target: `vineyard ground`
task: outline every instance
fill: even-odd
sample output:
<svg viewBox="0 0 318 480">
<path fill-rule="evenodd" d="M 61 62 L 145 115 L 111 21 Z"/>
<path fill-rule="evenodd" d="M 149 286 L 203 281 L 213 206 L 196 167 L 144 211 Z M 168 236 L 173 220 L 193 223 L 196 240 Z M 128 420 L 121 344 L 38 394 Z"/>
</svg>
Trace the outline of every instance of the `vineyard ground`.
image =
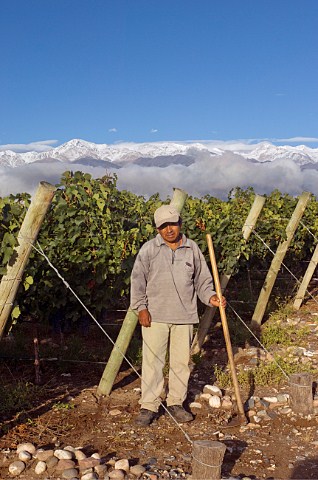
<svg viewBox="0 0 318 480">
<path fill-rule="evenodd" d="M 133 420 L 139 409 L 138 405 L 140 381 L 136 374 L 127 365 L 123 365 L 110 396 L 99 401 L 96 396 L 96 387 L 101 377 L 104 365 L 97 363 L 82 363 L 42 360 L 42 385 L 32 400 L 33 405 L 7 415 L 2 408 L 0 449 L 15 449 L 20 442 L 30 441 L 39 447 L 47 447 L 55 444 L 85 447 L 86 452 L 98 452 L 106 458 L 127 458 L 130 462 L 151 465 L 153 469 L 166 466 L 180 468 L 190 477 L 192 446 L 182 431 L 164 414 L 148 428 L 135 427 Z M 227 424 L 228 412 L 215 410 L 203 403 L 201 409 L 195 409 L 195 420 L 182 427 L 192 440 L 219 440 L 225 443 L 227 448 L 222 469 L 223 478 L 248 476 L 253 479 L 318 479 L 318 449 L 315 442 L 318 438 L 318 416 L 304 418 L 287 415 L 277 415 L 257 429 L 243 429 L 238 426 L 232 427 Z M 77 338 L 77 332 L 65 335 L 62 344 L 47 331 L 39 334 L 42 357 L 63 357 L 64 353 L 76 349 L 79 359 L 81 353 L 90 352 L 88 358 L 101 358 L 101 352 L 108 350 L 107 342 L 93 324 L 89 336 Z M 193 370 L 189 387 L 190 396 L 204 385 L 214 383 L 213 364 L 221 366 L 227 362 L 221 330 L 214 327 L 211 341 L 205 346 L 206 354 Z M 22 380 L 34 382 L 34 369 L 32 358 L 33 331 L 30 325 L 24 324 L 19 328 L 25 343 L 30 345 L 30 360 L 20 351 L 20 360 L 13 361 L 4 358 L 1 363 L 1 384 L 8 386 Z M 315 332 L 318 309 L 316 301 L 310 301 L 289 318 L 296 319 L 299 325 L 307 325 L 311 330 L 306 347 L 318 354 L 318 343 Z M 243 402 L 252 394 L 262 397 L 276 395 L 278 391 L 288 392 L 288 384 L 282 384 L 277 388 L 266 386 L 242 391 Z M 8 472 L 8 463 L 0 463 L 0 479 L 11 478 Z M 19 477 L 25 480 L 34 480 L 34 471 L 27 470 Z M 37 478 L 46 478 L 44 473 Z"/>
</svg>

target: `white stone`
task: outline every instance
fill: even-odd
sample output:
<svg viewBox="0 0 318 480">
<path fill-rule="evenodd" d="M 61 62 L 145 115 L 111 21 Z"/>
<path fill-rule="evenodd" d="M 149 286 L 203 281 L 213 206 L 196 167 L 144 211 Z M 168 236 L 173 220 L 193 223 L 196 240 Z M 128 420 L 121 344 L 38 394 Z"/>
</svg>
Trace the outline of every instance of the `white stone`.
<svg viewBox="0 0 318 480">
<path fill-rule="evenodd" d="M 20 475 L 25 468 L 26 466 L 24 462 L 20 461 L 15 461 L 9 465 L 9 473 L 14 476 L 16 476 Z"/>
<path fill-rule="evenodd" d="M 278 402 L 283 403 L 287 403 L 289 399 L 289 394 L 285 393 L 281 394 L 278 394 L 277 397 Z"/>
<path fill-rule="evenodd" d="M 202 407 L 201 403 L 197 402 L 193 402 L 192 403 L 191 402 L 189 406 L 191 409 L 194 408 L 201 409 Z"/>
<path fill-rule="evenodd" d="M 82 460 L 86 458 L 86 454 L 83 451 L 79 450 L 75 450 L 74 455 L 75 453 L 75 458 L 78 460 Z"/>
<path fill-rule="evenodd" d="M 34 452 L 35 454 L 36 448 L 32 443 L 28 442 L 27 443 L 23 443 L 18 445 L 17 448 L 17 453 L 20 453 L 20 451 L 26 451 L 32 454 L 33 456 Z"/>
<path fill-rule="evenodd" d="M 116 479 L 120 480 L 125 478 L 125 472 L 122 470 L 118 470 L 116 469 L 108 473 L 109 478 L 112 479 Z"/>
<path fill-rule="evenodd" d="M 144 466 L 138 464 L 131 467 L 130 468 L 130 472 L 134 475 L 138 477 L 142 475 L 146 470 Z"/>
<path fill-rule="evenodd" d="M 72 446 L 67 446 L 65 447 L 64 448 L 65 451 L 75 452 L 75 448 Z"/>
<path fill-rule="evenodd" d="M 56 457 L 60 460 L 64 459 L 68 459 L 69 460 L 73 458 L 73 452 L 68 451 L 60 449 L 56 450 L 55 449 L 54 456 Z"/>
<path fill-rule="evenodd" d="M 202 393 L 200 396 L 200 398 L 204 400 L 209 401 L 209 400 L 212 396 L 212 394 L 208 393 Z"/>
<path fill-rule="evenodd" d="M 114 416 L 120 415 L 122 412 L 118 409 L 114 409 L 109 411 L 109 415 Z"/>
<path fill-rule="evenodd" d="M 279 410 L 281 414 L 288 414 L 292 412 L 292 409 L 288 407 L 284 407 Z"/>
<path fill-rule="evenodd" d="M 98 459 L 100 460 L 101 458 L 99 453 L 94 453 L 90 456 L 93 458 Z"/>
<path fill-rule="evenodd" d="M 115 469 L 120 470 L 124 470 L 125 472 L 129 472 L 129 463 L 128 459 L 121 459 L 117 461 L 116 460 L 114 467 Z"/>
<path fill-rule="evenodd" d="M 32 458 L 32 454 L 27 451 L 20 451 L 18 455 L 19 460 L 24 461 L 22 462 L 27 462 L 31 460 Z"/>
<path fill-rule="evenodd" d="M 214 395 L 209 399 L 209 403 L 210 407 L 215 408 L 220 408 L 221 404 L 221 400 L 219 396 Z"/>
<path fill-rule="evenodd" d="M 265 396 L 267 397 L 263 397 L 263 401 L 264 400 L 270 403 L 277 403 L 278 401 L 276 396 Z"/>
<path fill-rule="evenodd" d="M 74 468 L 70 468 L 68 469 L 67 469 L 62 472 L 62 476 L 64 479 L 71 480 L 78 480 L 78 471 Z"/>
<path fill-rule="evenodd" d="M 233 405 L 231 401 L 232 400 L 225 399 L 225 397 L 222 401 L 222 408 L 227 409 L 231 409 Z"/>
<path fill-rule="evenodd" d="M 97 480 L 98 478 L 97 474 L 93 472 L 90 472 L 81 476 L 81 480 Z"/>
<path fill-rule="evenodd" d="M 205 385 L 203 389 L 204 394 L 205 393 L 209 393 L 216 396 L 222 397 L 222 392 L 219 387 L 218 387 L 214 385 Z"/>
<path fill-rule="evenodd" d="M 35 468 L 35 472 L 38 476 L 39 475 L 46 471 L 47 466 L 45 462 L 44 461 L 40 461 L 36 464 Z"/>
</svg>

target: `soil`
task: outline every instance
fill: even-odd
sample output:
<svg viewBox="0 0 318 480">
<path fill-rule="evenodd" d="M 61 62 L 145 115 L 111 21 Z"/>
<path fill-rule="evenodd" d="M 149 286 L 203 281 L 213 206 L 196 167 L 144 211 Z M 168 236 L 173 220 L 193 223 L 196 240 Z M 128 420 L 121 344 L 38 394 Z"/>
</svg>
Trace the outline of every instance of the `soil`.
<svg viewBox="0 0 318 480">
<path fill-rule="evenodd" d="M 233 425 L 230 420 L 237 419 L 235 407 L 231 410 L 213 409 L 206 402 L 202 402 L 202 408 L 192 409 L 196 417 L 192 422 L 178 426 L 164 413 L 151 425 L 145 428 L 134 426 L 134 417 L 139 413 L 140 377 L 128 366 L 124 364 L 119 373 L 110 396 L 102 398 L 96 397 L 96 390 L 104 368 L 102 363 L 41 361 L 41 372 L 42 388 L 32 408 L 10 414 L 2 417 L 1 449 L 15 449 L 20 442 L 32 442 L 38 447 L 71 445 L 75 447 L 83 447 L 87 453 L 97 452 L 109 459 L 127 458 L 132 463 L 139 463 L 161 469 L 179 468 L 188 478 L 191 474 L 192 452 L 192 442 L 198 440 L 219 440 L 227 446 L 222 469 L 222 477 L 249 477 L 253 479 L 318 479 L 318 415 L 305 416 L 281 414 L 273 410 L 270 421 L 261 424 Z M 196 393 L 202 391 L 204 384 L 214 384 L 213 365 L 226 365 L 226 356 L 221 329 L 215 324 L 210 339 L 205 345 L 205 354 L 200 362 L 193 368 L 189 388 L 189 401 L 193 401 Z M 313 299 L 288 319 L 310 327 L 305 347 L 314 353 L 318 351 L 315 331 L 318 324 L 317 303 Z M 9 378 L 20 379 L 32 378 L 34 371 L 33 362 L 18 360 L 12 362 L 7 359 L 2 362 L 1 372 L 2 383 L 9 384 Z M 243 403 L 253 394 L 260 397 L 276 395 L 280 392 L 288 392 L 288 386 L 286 382 L 279 386 L 258 388 L 241 391 Z M 82 339 L 88 350 L 98 353 L 104 340 L 94 324 L 88 336 Z M 62 344 L 53 338 L 39 337 L 43 349 L 46 341 L 54 349 L 56 358 L 65 350 L 75 334 L 71 333 L 64 336 Z M 0 466 L 0 479 L 10 478 L 7 465 Z M 35 474 L 27 470 L 22 474 L 25 480 L 32 480 Z M 242 359 L 244 351 L 249 349 L 247 344 L 236 358 Z M 24 325 L 26 338 L 31 327 Z M 231 395 L 233 391 L 224 392 Z"/>
</svg>

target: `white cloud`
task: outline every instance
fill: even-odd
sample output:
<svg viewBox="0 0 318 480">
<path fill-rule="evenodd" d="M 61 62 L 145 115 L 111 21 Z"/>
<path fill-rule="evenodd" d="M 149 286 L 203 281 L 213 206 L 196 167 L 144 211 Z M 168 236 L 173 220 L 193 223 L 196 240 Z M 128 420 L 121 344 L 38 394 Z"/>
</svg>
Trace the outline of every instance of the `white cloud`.
<svg viewBox="0 0 318 480">
<path fill-rule="evenodd" d="M 116 133 L 117 132 L 117 128 L 111 128 L 107 131 L 111 133 Z"/>
<path fill-rule="evenodd" d="M 269 140 L 275 143 L 279 142 L 282 143 L 314 143 L 318 142 L 318 137 L 309 137 L 298 136 L 294 137 L 288 138 L 283 138 L 271 139 Z"/>
<path fill-rule="evenodd" d="M 150 133 L 157 133 L 158 131 L 158 129 L 152 129 L 151 128 Z"/>
<path fill-rule="evenodd" d="M 58 140 L 45 140 L 43 141 L 33 142 L 26 144 L 4 144 L 0 145 L 0 151 L 10 150 L 15 152 L 18 153 L 22 153 L 31 151 L 38 152 L 44 152 L 49 150 L 53 148 L 58 142 Z"/>
</svg>

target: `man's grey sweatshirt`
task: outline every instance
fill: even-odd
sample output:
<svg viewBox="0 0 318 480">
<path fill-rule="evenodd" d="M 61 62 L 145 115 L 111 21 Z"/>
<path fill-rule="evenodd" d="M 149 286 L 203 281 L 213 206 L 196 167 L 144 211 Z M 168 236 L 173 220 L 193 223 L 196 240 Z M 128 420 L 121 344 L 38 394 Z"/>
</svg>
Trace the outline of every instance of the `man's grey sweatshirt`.
<svg viewBox="0 0 318 480">
<path fill-rule="evenodd" d="M 204 304 L 209 305 L 210 298 L 215 294 L 212 277 L 202 253 L 196 243 L 182 234 L 182 244 L 174 251 L 165 243 L 159 233 L 155 238 L 145 243 L 141 248 L 136 258 L 131 277 L 131 308 L 140 311 L 146 308 L 149 310 L 153 322 L 180 324 L 193 324 L 199 322 L 197 307 L 197 295 Z"/>
</svg>

